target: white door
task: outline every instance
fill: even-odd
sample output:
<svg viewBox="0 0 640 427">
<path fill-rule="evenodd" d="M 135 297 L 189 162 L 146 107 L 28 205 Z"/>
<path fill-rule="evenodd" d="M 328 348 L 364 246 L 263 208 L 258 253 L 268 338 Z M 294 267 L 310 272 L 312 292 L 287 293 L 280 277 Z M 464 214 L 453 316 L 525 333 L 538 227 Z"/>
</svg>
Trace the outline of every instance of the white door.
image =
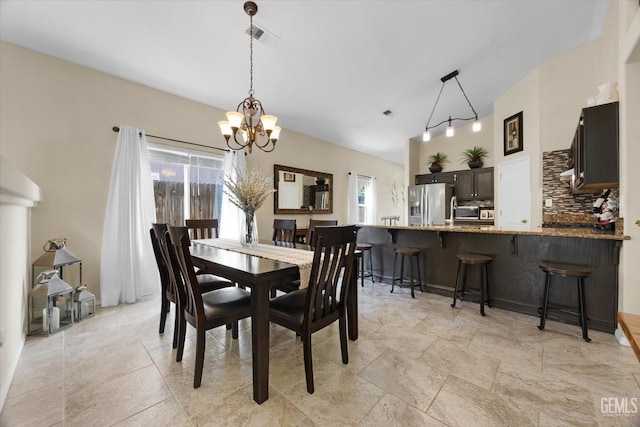
<svg viewBox="0 0 640 427">
<path fill-rule="evenodd" d="M 499 203 L 497 215 L 498 217 L 498 225 L 503 228 L 518 230 L 527 230 L 531 228 L 531 190 L 530 157 L 526 156 L 510 161 L 503 162 L 499 164 Z"/>
</svg>

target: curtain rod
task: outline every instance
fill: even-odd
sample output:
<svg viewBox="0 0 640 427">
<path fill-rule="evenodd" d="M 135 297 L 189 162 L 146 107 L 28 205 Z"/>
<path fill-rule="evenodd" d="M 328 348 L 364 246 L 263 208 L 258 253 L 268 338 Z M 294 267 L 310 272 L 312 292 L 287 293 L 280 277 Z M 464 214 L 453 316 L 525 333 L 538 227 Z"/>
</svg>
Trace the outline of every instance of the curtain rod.
<svg viewBox="0 0 640 427">
<path fill-rule="evenodd" d="M 231 150 L 221 148 L 204 145 L 185 141 L 169 138 L 150 134 L 146 134 L 146 136 L 159 139 L 181 143 L 191 145 L 202 147 L 224 151 L 228 152 Z M 111 129 L 115 132 L 118 133 L 120 129 L 118 126 L 115 126 Z M 139 133 L 140 136 L 142 136 L 142 133 Z"/>
</svg>

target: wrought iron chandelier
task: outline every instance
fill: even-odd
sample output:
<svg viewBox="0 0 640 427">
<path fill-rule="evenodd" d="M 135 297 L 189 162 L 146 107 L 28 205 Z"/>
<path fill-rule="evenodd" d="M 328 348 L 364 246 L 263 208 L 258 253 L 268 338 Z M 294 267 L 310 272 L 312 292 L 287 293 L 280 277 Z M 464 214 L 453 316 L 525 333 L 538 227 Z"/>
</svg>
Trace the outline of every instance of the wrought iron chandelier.
<svg viewBox="0 0 640 427">
<path fill-rule="evenodd" d="M 230 111 L 226 113 L 227 120 L 217 122 L 221 131 L 226 140 L 227 146 L 234 150 L 246 149 L 250 154 L 254 145 L 266 153 L 274 150 L 281 128 L 275 125 L 278 117 L 271 115 L 266 115 L 260 100 L 254 98 L 253 81 L 253 41 L 254 35 L 253 16 L 257 14 L 258 6 L 252 1 L 248 1 L 244 3 L 244 10 L 250 17 L 250 27 L 249 31 L 250 45 L 250 85 L 249 96 L 239 104 L 236 111 Z M 238 133 L 242 136 L 241 141 L 238 140 Z M 233 134 L 233 144 L 229 141 Z"/>
<path fill-rule="evenodd" d="M 423 134 L 423 142 L 430 141 L 431 137 L 429 130 L 437 127 L 445 123 L 449 123 L 446 130 L 446 136 L 450 137 L 454 135 L 454 129 L 452 125 L 452 121 L 459 120 L 465 121 L 474 120 L 472 128 L 473 132 L 477 132 L 481 130 L 481 123 L 478 119 L 477 113 L 468 98 L 457 78 L 458 70 L 452 72 L 441 78 L 442 85 L 434 106 L 430 115 Z M 465 118 L 452 118 L 451 116 L 447 119 L 433 126 L 429 126 L 432 117 L 441 95 L 446 82 L 454 77 L 456 81 L 475 117 Z"/>
</svg>

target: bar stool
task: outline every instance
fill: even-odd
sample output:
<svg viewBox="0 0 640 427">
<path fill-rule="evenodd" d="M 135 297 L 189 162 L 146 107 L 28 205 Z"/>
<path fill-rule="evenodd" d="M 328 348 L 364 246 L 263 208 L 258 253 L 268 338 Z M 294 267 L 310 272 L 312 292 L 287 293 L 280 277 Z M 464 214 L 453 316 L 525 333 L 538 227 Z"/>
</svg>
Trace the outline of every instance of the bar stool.
<svg viewBox="0 0 640 427">
<path fill-rule="evenodd" d="M 404 276 L 404 259 L 405 255 L 411 257 L 409 260 L 411 280 L 411 294 L 412 298 L 415 298 L 414 289 L 414 265 L 411 261 L 415 259 L 417 268 L 418 278 L 418 284 L 420 287 L 420 291 L 423 292 L 422 284 L 420 276 L 420 263 L 419 256 L 421 252 L 421 249 L 402 247 L 397 247 L 393 250 L 395 254 L 394 259 L 394 264 L 392 280 L 392 288 L 390 292 L 393 293 L 395 283 L 398 279 L 401 285 L 403 284 Z M 398 255 L 401 255 L 400 277 L 396 279 L 396 267 Z"/>
<path fill-rule="evenodd" d="M 373 245 L 365 243 L 360 243 L 356 245 L 356 250 L 363 252 L 362 253 L 360 259 L 360 268 L 361 286 L 364 287 L 364 277 L 371 277 L 372 282 L 375 283 L 373 276 L 372 261 L 371 249 Z M 364 259 L 367 252 L 369 256 L 369 271 L 365 273 L 364 266 L 365 262 Z"/>
<path fill-rule="evenodd" d="M 488 264 L 492 262 L 493 258 L 489 256 L 476 254 L 457 254 L 458 264 L 455 287 L 451 307 L 455 307 L 459 292 L 461 296 L 460 299 L 463 300 L 466 290 L 467 265 L 480 265 L 480 312 L 482 316 L 485 316 L 484 307 L 485 301 L 490 309 L 491 308 L 489 295 Z"/>
<path fill-rule="evenodd" d="M 582 329 L 582 333 L 583 339 L 587 342 L 592 341 L 588 336 L 587 318 L 584 287 L 584 278 L 591 276 L 591 270 L 586 267 L 565 264 L 551 263 L 541 263 L 539 267 L 545 274 L 545 287 L 543 300 L 543 304 L 541 308 L 541 313 L 539 329 L 544 331 L 546 318 L 548 313 L 548 307 L 551 276 L 574 277 L 577 279 L 578 303 L 579 312 L 578 313 L 579 323 Z"/>
</svg>

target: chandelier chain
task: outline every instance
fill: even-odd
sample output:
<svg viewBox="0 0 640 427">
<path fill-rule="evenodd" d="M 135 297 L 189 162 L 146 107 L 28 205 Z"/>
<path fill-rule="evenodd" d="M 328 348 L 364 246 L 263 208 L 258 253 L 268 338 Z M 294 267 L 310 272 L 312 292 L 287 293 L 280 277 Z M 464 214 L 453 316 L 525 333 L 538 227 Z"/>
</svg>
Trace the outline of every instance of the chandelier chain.
<svg viewBox="0 0 640 427">
<path fill-rule="evenodd" d="M 253 86 L 253 33 L 253 17 L 254 16 L 250 15 L 250 87 L 249 94 L 252 98 L 254 93 Z"/>
</svg>

